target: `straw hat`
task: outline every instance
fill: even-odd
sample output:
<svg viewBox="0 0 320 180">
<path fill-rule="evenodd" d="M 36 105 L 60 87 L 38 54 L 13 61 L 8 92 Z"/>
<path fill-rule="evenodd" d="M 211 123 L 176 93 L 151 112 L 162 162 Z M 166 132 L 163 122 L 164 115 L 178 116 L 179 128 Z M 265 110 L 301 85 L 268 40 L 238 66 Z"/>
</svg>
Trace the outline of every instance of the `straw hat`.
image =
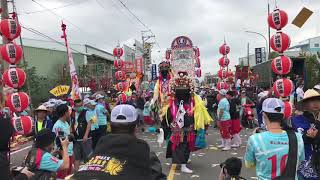
<svg viewBox="0 0 320 180">
<path fill-rule="evenodd" d="M 308 89 L 304 94 L 304 96 L 302 100 L 298 102 L 297 107 L 297 109 L 302 110 L 303 110 L 306 104 L 306 102 L 310 101 L 311 100 L 319 100 L 320 102 L 320 92 L 319 94 L 316 90 L 312 89 Z"/>
<path fill-rule="evenodd" d="M 41 105 L 34 111 L 48 111 L 46 107 L 47 106 Z"/>
</svg>

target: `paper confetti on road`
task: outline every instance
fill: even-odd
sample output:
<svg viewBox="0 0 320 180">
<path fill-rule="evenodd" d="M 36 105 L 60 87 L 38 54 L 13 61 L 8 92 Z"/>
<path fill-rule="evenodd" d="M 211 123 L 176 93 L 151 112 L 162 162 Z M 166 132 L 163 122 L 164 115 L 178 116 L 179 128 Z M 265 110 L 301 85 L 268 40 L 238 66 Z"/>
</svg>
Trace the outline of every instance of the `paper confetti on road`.
<svg viewBox="0 0 320 180">
<path fill-rule="evenodd" d="M 220 164 L 212 164 L 212 167 L 220 166 Z"/>
<path fill-rule="evenodd" d="M 191 178 L 199 178 L 201 176 L 197 175 L 192 175 Z"/>
</svg>

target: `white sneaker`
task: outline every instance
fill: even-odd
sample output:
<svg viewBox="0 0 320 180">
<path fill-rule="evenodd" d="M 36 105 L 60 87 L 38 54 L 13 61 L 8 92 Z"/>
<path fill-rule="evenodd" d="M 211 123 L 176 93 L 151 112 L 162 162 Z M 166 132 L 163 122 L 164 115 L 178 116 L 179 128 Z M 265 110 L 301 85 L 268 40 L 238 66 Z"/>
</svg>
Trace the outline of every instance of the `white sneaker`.
<svg viewBox="0 0 320 180">
<path fill-rule="evenodd" d="M 236 143 L 231 145 L 232 148 L 236 148 L 240 147 L 240 145 Z"/>
<path fill-rule="evenodd" d="M 223 141 L 220 143 L 222 144 L 216 147 L 220 148 L 224 148 L 225 146 L 225 139 L 220 140 Z"/>
<path fill-rule="evenodd" d="M 182 164 L 181 167 L 181 172 L 188 173 L 186 174 L 191 174 L 194 172 L 185 165 L 187 164 Z"/>
<path fill-rule="evenodd" d="M 225 147 L 221 150 L 223 151 L 227 151 L 231 149 L 231 139 L 226 139 L 225 142 Z"/>
</svg>

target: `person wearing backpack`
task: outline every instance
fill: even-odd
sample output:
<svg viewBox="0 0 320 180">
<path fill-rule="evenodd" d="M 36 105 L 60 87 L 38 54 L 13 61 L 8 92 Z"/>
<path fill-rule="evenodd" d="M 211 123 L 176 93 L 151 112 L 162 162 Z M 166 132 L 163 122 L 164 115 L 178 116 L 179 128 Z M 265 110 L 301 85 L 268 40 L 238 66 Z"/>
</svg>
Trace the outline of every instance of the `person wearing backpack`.
<svg viewBox="0 0 320 180">
<path fill-rule="evenodd" d="M 74 112 L 72 120 L 72 130 L 75 137 L 74 150 L 74 157 L 75 159 L 74 164 L 74 168 L 76 172 L 79 168 L 81 161 L 86 162 L 89 155 L 92 151 L 92 140 L 90 132 L 91 128 L 91 121 L 87 122 L 86 116 L 87 110 L 88 109 L 84 108 L 81 100 L 75 100 L 74 103 Z"/>
<path fill-rule="evenodd" d="M 66 137 L 63 141 L 61 138 L 62 154 L 62 160 L 59 159 L 52 155 L 51 153 L 54 147 L 54 143 L 56 136 L 51 130 L 46 128 L 39 131 L 35 139 L 35 145 L 29 152 L 26 158 L 24 163 L 30 171 L 34 173 L 33 180 L 38 180 L 57 179 L 57 171 L 63 171 L 69 169 L 69 163 L 70 161 L 68 153 L 68 149 L 69 141 Z"/>
<path fill-rule="evenodd" d="M 284 102 L 276 98 L 268 98 L 263 102 L 262 107 L 263 121 L 267 131 L 262 132 L 257 128 L 252 136 L 249 137 L 246 152 L 244 158 L 246 167 L 255 167 L 257 176 L 259 180 L 297 180 L 297 171 L 296 169 L 297 165 L 305 159 L 303 139 L 301 133 L 296 133 L 291 130 L 284 131 L 281 125 L 284 115 Z"/>
</svg>

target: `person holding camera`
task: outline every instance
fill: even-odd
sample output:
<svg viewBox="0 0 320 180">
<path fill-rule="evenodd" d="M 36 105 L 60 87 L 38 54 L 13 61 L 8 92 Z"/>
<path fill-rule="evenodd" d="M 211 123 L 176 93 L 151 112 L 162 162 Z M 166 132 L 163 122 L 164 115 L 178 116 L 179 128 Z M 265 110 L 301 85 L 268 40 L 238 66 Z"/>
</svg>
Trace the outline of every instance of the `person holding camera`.
<svg viewBox="0 0 320 180">
<path fill-rule="evenodd" d="M 25 163 L 29 170 L 34 173 L 33 179 L 37 180 L 40 179 L 53 179 L 57 178 L 57 171 L 63 171 L 69 168 L 69 162 L 68 147 L 69 143 L 68 138 L 61 140 L 62 152 L 62 160 L 60 160 L 51 154 L 54 147 L 54 142 L 56 137 L 54 133 L 49 129 L 45 128 L 45 129 L 40 130 L 36 136 L 35 145 L 29 152 L 26 158 Z"/>
<path fill-rule="evenodd" d="M 304 150 L 302 135 L 291 130 L 287 130 L 285 131 L 281 125 L 284 120 L 284 102 L 276 98 L 267 98 L 262 105 L 262 112 L 263 122 L 266 128 L 266 132 L 255 132 L 248 140 L 246 152 L 244 158 L 246 167 L 256 167 L 256 172 L 258 179 L 265 180 L 282 178 L 286 179 L 297 179 L 296 168 L 299 163 L 305 159 Z"/>
<path fill-rule="evenodd" d="M 68 122 L 70 119 L 69 107 L 65 104 L 62 104 L 58 106 L 57 105 L 56 112 L 59 118 L 53 127 L 52 132 L 54 132 L 58 138 L 56 142 L 57 147 L 61 150 L 59 146 L 60 146 L 60 139 L 73 139 L 70 135 L 70 126 Z M 65 170 L 58 171 L 57 176 L 57 178 L 61 178 L 62 179 L 66 177 L 67 175 L 71 174 L 72 170 L 73 156 L 73 142 L 70 142 L 68 146 L 69 164 L 69 168 Z"/>
<path fill-rule="evenodd" d="M 218 180 L 241 180 L 241 179 L 245 180 L 244 178 L 240 176 L 242 166 L 242 162 L 241 159 L 234 157 L 230 157 L 232 158 L 229 158 L 224 162 L 220 164 L 221 169 L 220 173 L 219 178 Z"/>
</svg>

